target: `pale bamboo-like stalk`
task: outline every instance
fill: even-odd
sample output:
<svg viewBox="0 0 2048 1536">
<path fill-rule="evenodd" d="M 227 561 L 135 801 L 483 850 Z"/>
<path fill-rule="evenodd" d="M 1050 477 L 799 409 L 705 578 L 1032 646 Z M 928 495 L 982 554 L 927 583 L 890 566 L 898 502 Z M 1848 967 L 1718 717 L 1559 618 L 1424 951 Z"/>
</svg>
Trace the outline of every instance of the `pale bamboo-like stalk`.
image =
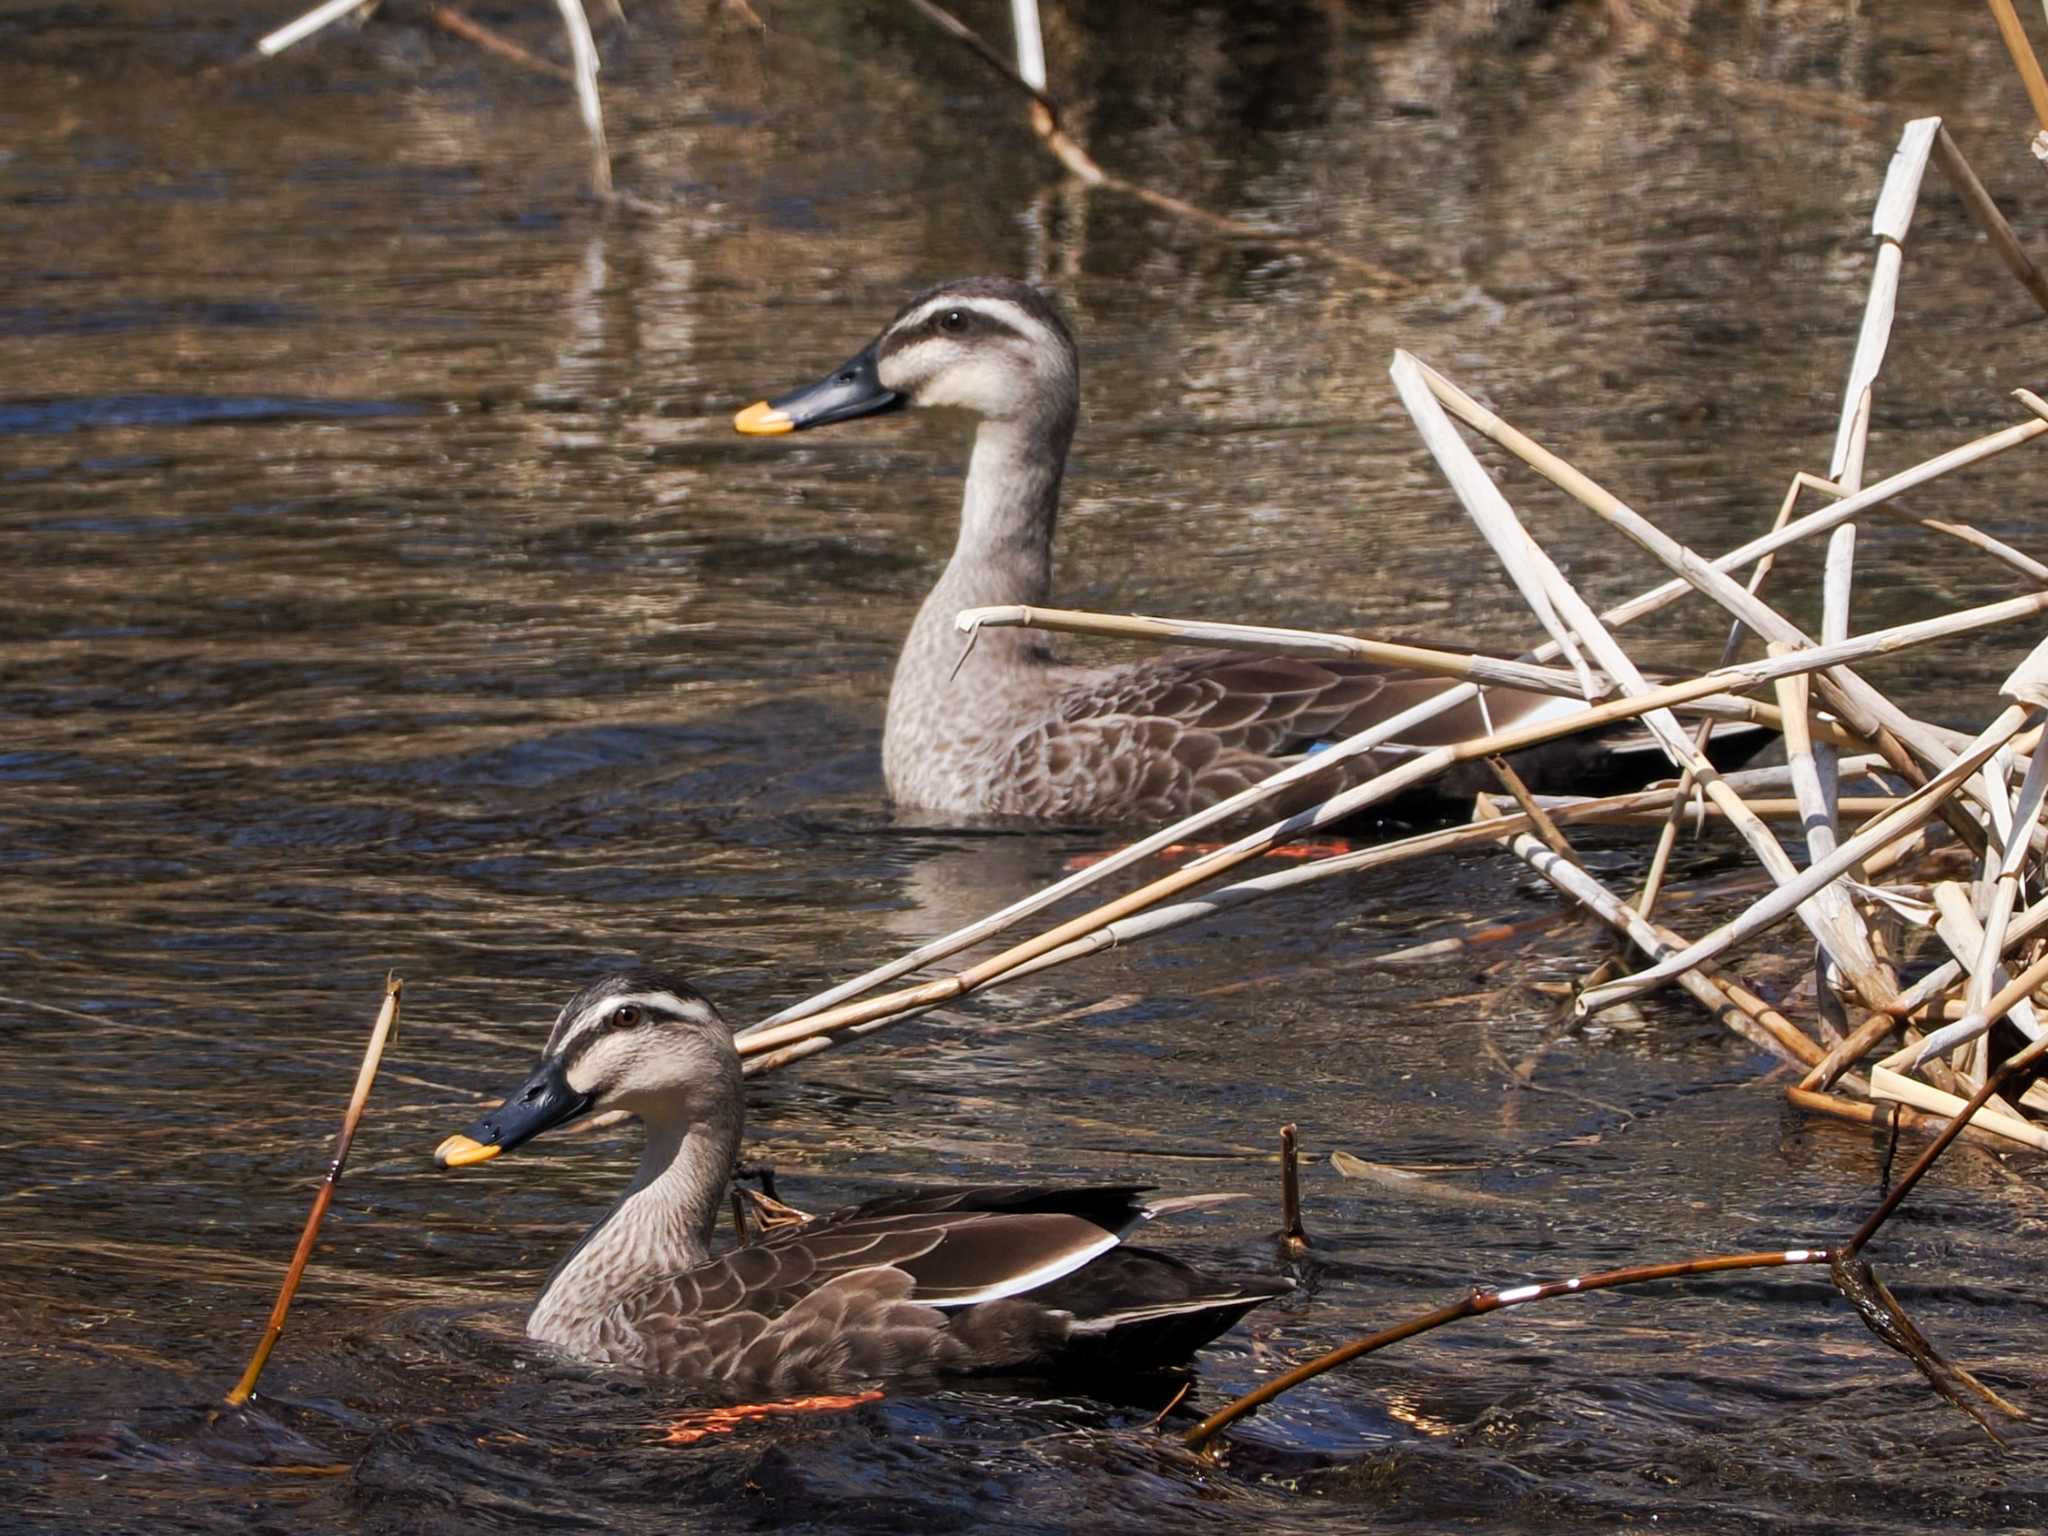
<svg viewBox="0 0 2048 1536">
<path fill-rule="evenodd" d="M 1398 351 L 1392 374 L 1412 417 L 1429 424 L 1423 435 L 1442 465 L 1457 465 L 1465 484 L 1454 483 L 1469 511 L 1512 522 L 1551 596 L 1602 665 L 1627 693 L 1640 693 L 1648 686 L 1629 658 L 1562 575 L 1520 527 L 1484 469 L 1451 427 L 1446 408 L 1482 429 L 1717 600 L 1759 634 L 1799 644 L 1806 638 L 1757 598 L 1683 548 L 1585 476 L 1502 421 L 1410 354 Z M 1866 1002 L 1877 1007 L 1896 991 L 1888 974 L 1879 965 L 1847 893 L 1828 885 L 1799 906 L 1800 917 L 1838 960 Z M 1747 812 L 1710 763 L 1696 752 L 1669 711 L 1648 713 L 1643 719 L 1668 754 L 1724 809 L 1773 878 L 1783 884 L 1796 878 L 1797 868 L 1762 820 Z M 1489 534 L 1504 557 L 1516 545 Z"/>
<path fill-rule="evenodd" d="M 1017 70 L 1020 77 L 1036 91 L 1043 92 L 1047 85 L 1047 74 L 1037 0 L 1011 0 L 1012 23 L 1016 42 Z"/>
<path fill-rule="evenodd" d="M 1394 738 L 1396 732 L 1471 701 L 1480 691 L 1471 683 L 1460 683 L 1402 716 L 1292 766 L 1275 776 L 1128 846 L 1103 861 L 994 913 L 790 1007 L 740 1033 L 744 1037 L 757 1031 L 808 1017 L 984 940 L 1082 888 L 1239 813 L 1310 774 Z M 1743 567 L 1939 478 L 1990 459 L 2048 433 L 2048 404 L 2024 389 L 2013 393 L 2037 418 L 1980 437 L 1902 471 L 1844 501 L 1782 525 L 1714 561 L 1724 571 Z M 1688 582 L 1674 579 L 1640 593 L 1601 614 L 1606 623 L 1621 626 L 1657 611 L 1693 590 Z M 1523 659 L 1542 663 L 1560 653 L 1547 644 Z"/>
<path fill-rule="evenodd" d="M 402 981 L 392 976 L 385 983 L 385 995 L 343 1117 L 333 1157 L 316 1195 L 264 1332 L 243 1375 L 223 1400 L 228 1408 L 239 1408 L 252 1396 L 260 1376 L 283 1331 L 286 1318 L 308 1262 L 320 1228 L 337 1189 L 352 1142 L 363 1115 L 386 1045 L 397 1023 Z"/>
<path fill-rule="evenodd" d="M 2048 794 L 2048 753 L 2037 751 L 2033 756 L 2008 825 L 2003 831 L 2004 841 L 1995 869 L 1986 867 L 1994 886 L 1984 923 L 1984 945 L 1973 973 L 1968 1002 L 1973 1009 L 1981 1008 L 1988 1000 L 1997 959 L 2004 952 L 2007 933 L 2017 902 L 2028 853 L 2032 850 L 2034 832 L 2042 818 L 2044 794 Z"/>
<path fill-rule="evenodd" d="M 602 108 L 597 82 L 599 63 L 595 42 L 581 0 L 556 0 L 570 42 L 580 114 L 589 140 L 590 172 L 593 193 L 600 201 L 610 201 L 614 195 L 610 160 Z"/>
<path fill-rule="evenodd" d="M 1264 654 L 1363 660 L 1384 666 L 1518 690 L 1568 697 L 1583 697 L 1579 678 L 1570 672 L 1509 660 L 1337 633 L 1187 619 L 1077 611 L 1017 605 L 962 609 L 955 617 L 956 628 L 970 636 L 983 628 L 1021 627 L 1060 633 L 1205 646 Z"/>
<path fill-rule="evenodd" d="M 1887 1107 L 1882 1109 L 1877 1104 L 1851 1101 L 1825 1093 L 1818 1093 L 1796 1086 L 1787 1086 L 1786 1100 L 1796 1108 L 1875 1128 L 1884 1128 L 1895 1115 L 1897 1124 L 1922 1134 L 1936 1135 L 1950 1123 L 1946 1117 L 1926 1113 L 1894 1100 L 1885 1101 Z M 1994 1133 L 1969 1125 L 1961 1134 L 1978 1146 L 2003 1146 Z"/>
<path fill-rule="evenodd" d="M 1797 627 L 1728 577 L 1724 559 L 1710 562 L 1671 537 L 1597 483 L 1475 401 L 1442 375 L 1411 358 L 1434 398 L 1452 414 L 1513 453 L 1675 572 L 1680 583 L 1698 590 L 1741 619 L 1762 638 L 1800 645 L 1812 643 Z M 1853 729 L 1874 740 L 1878 724 L 1895 736 L 1931 768 L 1939 769 L 1949 760 L 1949 748 L 1934 734 L 1847 668 L 1832 668 L 1817 680 Z M 1852 494 L 1824 511 L 1787 526 L 1785 532 L 1821 517 L 1829 529 L 1850 520 L 1859 498 Z M 1771 535 L 1744 548 L 1775 547 Z"/>
<path fill-rule="evenodd" d="M 1689 770 L 1681 776 L 1681 795 L 1673 804 L 1658 837 L 1641 889 L 1632 906 L 1646 919 L 1652 914 L 1675 847 L 1683 807 L 1693 788 L 1693 778 Z M 1813 478 L 1796 473 L 1782 501 L 1772 527 L 1782 529 L 1790 518 L 1803 483 Z M 1719 664 L 1731 664 L 1739 654 L 1747 627 L 1737 620 L 1731 622 Z M 1747 586 L 1752 595 L 1759 594 L 1775 563 L 1775 557 L 1767 554 L 1754 565 Z M 1705 755 L 1711 738 L 1711 723 L 1703 722 L 1695 739 L 1695 752 Z"/>
<path fill-rule="evenodd" d="M 1558 608 L 1563 578 L 1520 521 L 1493 480 L 1462 441 L 1443 409 L 1432 400 L 1417 359 L 1397 348 L 1390 374 L 1412 421 L 1463 506 L 1543 628 L 1580 677 L 1585 697 L 1594 698 L 1602 692 L 1578 646 L 1592 638 L 1564 619 Z M 1608 670 L 1626 685 L 1626 678 L 1608 662 Z M 1623 672 L 1634 673 L 1634 667 L 1625 664 Z"/>
<path fill-rule="evenodd" d="M 1889 343 L 1906 238 L 1940 119 L 1926 118 L 1907 123 L 1889 167 L 1872 217 L 1872 233 L 1878 248 L 1865 311 L 1850 369 L 1828 477 L 1845 495 L 1861 490 L 1876 384 Z M 1807 812 L 1807 863 L 1825 859 L 1838 844 L 1834 752 L 1812 742 L 1807 732 L 1788 728 L 1787 741 L 1793 762 L 1802 769 L 1795 781 Z M 1857 524 L 1850 520 L 1832 531 L 1826 557 L 1821 637 L 1825 642 L 1847 636 Z M 1823 1000 L 1839 995 L 1841 958 L 1823 947 L 1819 955 L 1817 984 Z M 1802 717 L 1811 693 L 1804 680 L 1780 686 L 1780 708 L 1793 707 L 1784 689 L 1795 688 Z M 1870 934 L 1853 902 L 1843 901 L 1844 921 L 1854 923 L 1867 947 Z M 1865 992 L 1865 1002 L 1881 1001 Z"/>
<path fill-rule="evenodd" d="M 1916 206 L 1922 180 L 1941 122 L 1937 116 L 1910 121 L 1905 127 L 1889 167 L 1873 214 L 1871 232 L 1878 245 L 1865 313 L 1849 375 L 1828 477 L 1852 492 L 1860 487 L 1873 391 L 1887 349 L 1894 315 L 1905 241 Z"/>
<path fill-rule="evenodd" d="M 1916 1067 L 1987 1031 L 1997 1019 L 2003 1016 L 2018 1002 L 2028 998 L 2048 980 L 2048 955 L 2028 967 L 2001 988 L 1981 1011 L 1974 1011 L 1955 1023 L 1929 1033 L 1920 1043 L 1914 1059 Z"/>
<path fill-rule="evenodd" d="M 256 51 L 266 58 L 274 56 L 348 15 L 371 4 L 375 0 L 325 0 L 322 4 L 261 38 L 256 45 Z"/>
<path fill-rule="evenodd" d="M 1952 881 L 1937 882 L 1933 894 L 1937 913 L 1936 932 L 1952 954 L 1962 961 L 1970 975 L 1970 993 L 1977 993 L 1980 980 L 1989 981 L 1975 972 L 1983 949 L 1984 931 L 1970 898 L 1959 883 Z M 1966 1093 L 1981 1083 L 1989 1066 L 1983 1040 L 1965 1046 L 1959 1058 L 1947 1064 Z M 1953 1091 L 1958 1083 L 1945 1078 L 1942 1061 L 1929 1060 L 1924 1069 L 1937 1086 Z M 1996 990 L 1994 985 L 1983 988 L 1982 997 L 1987 999 Z M 1883 1065 L 1892 1066 L 1889 1058 Z"/>
<path fill-rule="evenodd" d="M 1902 1102 L 1918 1109 L 1948 1117 L 1951 1122 L 1970 1109 L 1965 1098 L 1930 1085 L 1883 1066 L 1873 1066 L 1871 1073 L 1871 1092 L 1874 1099 Z M 1969 1124 L 2039 1150 L 2048 1150 L 2048 1132 L 2012 1112 L 1993 1096 L 1987 1096 L 1983 1103 L 1968 1115 Z"/>
<path fill-rule="evenodd" d="M 896 992 L 849 1003 L 776 1024 L 761 1024 L 737 1036 L 742 1056 L 760 1055 L 814 1035 L 827 1034 L 953 1000 L 1108 924 L 1178 893 L 1300 834 L 1358 812 L 1438 774 L 1452 764 L 1514 751 L 1712 694 L 1768 682 L 1773 678 L 1898 649 L 1904 644 L 1937 638 L 1996 613 L 2001 619 L 2048 609 L 2048 593 L 2035 595 L 1855 638 L 1839 646 L 1758 660 L 1585 709 L 1564 720 L 1536 721 L 1424 753 L 1320 804 L 1197 859 L 1142 888 L 1070 920 L 960 972 Z"/>
<path fill-rule="evenodd" d="M 2042 816 L 2044 796 L 2048 794 L 2048 752 L 2035 751 L 1997 870 L 1995 896 L 1973 957 L 1965 967 L 1969 973 L 1966 1018 L 1927 1037 L 1916 1056 L 1916 1066 L 1987 1033 L 1992 1022 L 2009 1012 L 2017 1027 L 2034 1039 L 2042 1032 L 2025 995 L 1999 1008 L 1992 989 L 2002 974 L 2000 962 L 2008 947 L 2048 921 L 2048 913 L 2037 907 L 2034 921 L 2013 925 L 2012 918 L 2026 857 L 2032 846 L 2032 832 Z M 1973 1053 L 1973 1061 L 1982 1059 L 1982 1050 Z"/>
<path fill-rule="evenodd" d="M 1472 681 L 1481 685 L 1577 699 L 1582 697 L 1578 678 L 1565 671 L 1473 653 L 1454 652 L 1340 633 L 1285 629 L 1202 620 L 1040 608 L 1022 604 L 963 609 L 956 614 L 956 627 L 970 636 L 984 628 L 1023 628 L 1107 638 L 1135 639 L 1171 645 L 1194 644 L 1256 653 L 1366 660 L 1389 667 Z M 1711 695 L 1688 702 L 1686 712 L 1709 722 L 1755 723 L 1774 731 L 1781 729 L 1778 708 L 1753 699 Z M 1601 674 L 1594 674 L 1604 697 L 1613 691 Z M 1845 730 L 1836 729 L 1831 736 L 1854 742 Z M 1438 699 L 1424 701 L 1434 710 Z"/>
<path fill-rule="evenodd" d="M 1648 923 L 1563 850 L 1526 833 L 1507 839 L 1511 851 L 1571 899 L 1576 900 L 1655 959 L 1684 947 L 1674 936 Z M 1679 977 L 1680 985 L 1744 1039 L 1789 1064 L 1811 1067 L 1822 1053 L 1785 1018 L 1773 1010 L 1768 1023 L 1738 1004 L 1717 978 L 1695 968 Z"/>
<path fill-rule="evenodd" d="M 1940 804 L 2003 745 L 2039 715 L 2031 705 L 2013 702 L 1980 734 L 1973 746 L 1894 810 L 1879 817 L 1841 845 L 1828 859 L 1816 864 L 1684 952 L 1638 974 L 1581 995 L 1575 1007 L 1584 1015 L 1655 989 L 1686 968 L 1717 956 L 1735 943 L 1765 929 L 1792 912 L 1806 896 L 1849 871 L 1859 860 L 1910 832 L 1937 813 Z"/>
</svg>

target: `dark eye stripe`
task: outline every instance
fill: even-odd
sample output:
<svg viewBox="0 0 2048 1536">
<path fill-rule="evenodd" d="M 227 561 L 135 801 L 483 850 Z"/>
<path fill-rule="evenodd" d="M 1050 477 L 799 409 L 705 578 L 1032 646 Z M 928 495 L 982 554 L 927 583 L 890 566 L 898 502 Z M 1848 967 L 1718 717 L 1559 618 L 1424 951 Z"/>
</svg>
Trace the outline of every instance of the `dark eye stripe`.
<svg viewBox="0 0 2048 1536">
<path fill-rule="evenodd" d="M 912 329 L 894 331 L 883 339 L 880 350 L 884 356 L 929 339 L 967 339 L 981 337 L 999 337 L 1022 341 L 1029 340 L 1023 331 L 978 307 L 959 305 L 939 309 L 929 314 Z M 952 330 L 942 324 L 947 315 L 958 313 L 966 323 Z"/>
</svg>

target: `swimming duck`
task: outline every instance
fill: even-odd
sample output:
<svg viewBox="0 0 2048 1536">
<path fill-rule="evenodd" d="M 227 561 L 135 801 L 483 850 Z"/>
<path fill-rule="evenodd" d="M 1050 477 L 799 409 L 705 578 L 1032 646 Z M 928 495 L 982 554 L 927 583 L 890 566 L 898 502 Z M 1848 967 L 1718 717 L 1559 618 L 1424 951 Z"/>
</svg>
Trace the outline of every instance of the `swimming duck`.
<svg viewBox="0 0 2048 1536">
<path fill-rule="evenodd" d="M 622 1197 L 552 1272 L 529 1318 L 528 1335 L 586 1360 L 681 1377 L 737 1395 L 843 1392 L 906 1376 L 1140 1368 L 1179 1360 L 1291 1286 L 1285 1279 L 1212 1275 L 1122 1239 L 1151 1218 L 1227 1197 L 1146 1200 L 1144 1186 L 960 1186 L 887 1197 L 765 1232 L 749 1244 L 715 1255 L 709 1243 L 740 1151 L 744 1083 L 731 1029 L 706 997 L 678 979 L 648 970 L 608 975 L 579 991 L 559 1013 L 536 1071 L 493 1111 L 436 1149 L 444 1169 L 484 1162 L 591 1111 L 625 1109 L 643 1120 L 648 1138 L 638 1171 Z"/>
<path fill-rule="evenodd" d="M 1084 825 L 1174 819 L 1212 804 L 1268 776 L 1314 743 L 1354 734 L 1451 686 L 1445 681 L 1367 663 L 1186 650 L 1101 669 L 1061 663 L 1037 632 L 986 628 L 967 649 L 953 622 L 960 609 L 994 605 L 1045 605 L 1052 590 L 1052 547 L 1062 477 L 1079 407 L 1079 357 L 1071 332 L 1050 299 L 1023 281 L 985 277 L 946 282 L 913 297 L 873 342 L 822 381 L 740 410 L 734 424 L 742 434 L 771 435 L 821 427 L 917 405 L 961 407 L 979 416 L 954 554 L 917 616 L 896 663 L 882 743 L 885 781 L 899 806 L 954 816 L 999 816 Z M 1402 746 L 1424 750 L 1571 707 L 1571 701 L 1495 688 L 1414 732 Z M 1634 753 L 1642 768 L 1607 775 L 1616 746 L 1576 738 L 1546 749 L 1522 771 L 1538 789 L 1606 788 L 1609 777 L 1640 781 L 1663 762 L 1653 753 Z M 1397 748 L 1353 760 L 1339 769 L 1350 782 L 1383 770 L 1405 755 Z M 1331 793 L 1333 774 L 1308 781 L 1283 811 Z"/>
</svg>

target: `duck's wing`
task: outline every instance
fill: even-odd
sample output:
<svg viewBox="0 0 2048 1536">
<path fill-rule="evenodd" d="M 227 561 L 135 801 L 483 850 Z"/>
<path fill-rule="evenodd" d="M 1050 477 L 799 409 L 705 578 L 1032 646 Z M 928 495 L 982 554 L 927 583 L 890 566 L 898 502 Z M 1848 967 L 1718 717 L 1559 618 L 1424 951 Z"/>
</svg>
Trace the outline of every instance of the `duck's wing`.
<svg viewBox="0 0 2048 1536">
<path fill-rule="evenodd" d="M 1212 805 L 1262 780 L 1302 753 L 1389 720 L 1455 685 L 1446 679 L 1351 660 L 1253 656 L 1235 652 L 1174 653 L 1111 669 L 1076 672 L 1055 692 L 1045 716 L 1015 737 L 996 776 L 997 812 L 1082 821 L 1169 818 Z M 1321 799 L 1334 788 L 1384 771 L 1416 752 L 1582 709 L 1576 699 L 1491 687 L 1282 798 L 1272 810 L 1285 814 Z M 1524 776 L 1539 791 L 1576 791 L 1591 777 L 1634 783 L 1654 774 L 1664 759 L 1654 751 L 1634 753 L 1641 766 L 1612 763 L 1620 744 L 1603 738 L 1572 737 L 1517 757 Z M 1482 780 L 1470 773 L 1437 786 L 1437 791 L 1460 799 Z"/>
<path fill-rule="evenodd" d="M 1063 1341 L 1073 1320 L 1040 1306 L 981 1311 L 981 1304 L 1022 1296 L 1117 1246 L 1122 1231 L 1146 1217 L 1134 1186 L 1071 1190 L 979 1186 L 930 1192 L 849 1208 L 649 1283 L 614 1306 L 599 1325 L 600 1351 L 612 1361 L 749 1391 L 822 1391 L 919 1369 L 973 1369 L 1024 1364 Z M 954 1313 L 976 1307 L 973 1326 L 954 1328 Z"/>
<path fill-rule="evenodd" d="M 1106 1230 L 1123 1233 L 1180 1201 L 1148 1202 L 1144 1198 L 1155 1186 L 1140 1184 L 1111 1185 L 984 1185 L 928 1186 L 903 1195 L 886 1196 L 828 1212 L 819 1220 L 840 1223 L 877 1218 L 968 1212 L 1038 1213 L 1057 1212 L 1080 1217 Z"/>
<path fill-rule="evenodd" d="M 1346 723 L 1373 710 L 1390 680 L 1385 670 L 1285 657 L 1250 656 L 1231 652 L 1176 653 L 1096 672 L 1077 672 L 1054 693 L 1044 714 L 1011 740 L 992 779 L 995 812 L 1079 822 L 1170 819 L 1231 796 L 1274 773 L 1284 755 L 1344 732 Z"/>
</svg>

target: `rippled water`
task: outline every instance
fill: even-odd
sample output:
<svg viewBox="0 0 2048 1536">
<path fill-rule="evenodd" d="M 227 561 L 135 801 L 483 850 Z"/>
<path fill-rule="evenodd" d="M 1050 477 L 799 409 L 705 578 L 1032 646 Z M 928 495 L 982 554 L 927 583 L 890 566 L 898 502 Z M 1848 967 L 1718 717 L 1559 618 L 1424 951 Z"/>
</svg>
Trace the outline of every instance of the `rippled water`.
<svg viewBox="0 0 2048 1536">
<path fill-rule="evenodd" d="M 1060 582 L 1075 604 L 1528 641 L 1520 607 L 1440 485 L 1384 379 L 1393 346 L 1416 350 L 1703 548 L 1760 528 L 1794 467 L 1823 469 L 1868 271 L 1868 213 L 1899 122 L 1938 110 L 2037 249 L 2045 202 L 2022 143 L 2024 103 L 1980 6 L 1770 10 L 1618 39 L 1594 7 L 1076 5 L 1051 17 L 1053 66 L 1099 159 L 1238 217 L 1287 224 L 1427 280 L 1412 298 L 1373 302 L 1311 258 L 1215 240 L 1135 203 L 1062 185 L 998 83 L 904 9 L 756 1 L 765 37 L 733 6 L 639 4 L 606 53 L 619 180 L 667 211 L 601 220 L 579 196 L 584 157 L 565 92 L 396 13 L 260 67 L 234 66 L 266 7 L 114 1 L 0 12 L 0 519 L 12 574 L 0 612 L 0 993 L 1 1523 L 49 1529 L 817 1529 L 1920 1528 L 2048 1523 L 2048 1468 L 2029 1446 L 2002 1458 L 1802 1272 L 1585 1299 L 1443 1331 L 1294 1393 L 1236 1434 L 1227 1465 L 1195 1468 L 1143 1427 L 1163 1403 L 949 1389 L 671 1447 L 655 1427 L 687 1391 L 563 1367 L 519 1340 L 522 1305 L 624 1172 L 623 1136 L 563 1137 L 459 1178 L 434 1175 L 429 1149 L 525 1068 L 566 993 L 623 956 L 679 965 L 746 1021 L 1034 887 L 1106 840 L 899 825 L 880 804 L 878 726 L 892 648 L 949 544 L 964 452 L 960 422 L 921 417 L 765 445 L 730 434 L 729 410 L 838 362 L 918 284 L 976 270 L 1056 281 L 1088 359 Z M 1576 930 L 1397 973 L 1374 957 L 1468 923 L 1554 911 L 1518 868 L 1493 855 L 1351 881 L 1032 980 L 756 1082 L 749 1147 L 811 1208 L 932 1179 L 1130 1177 L 1259 1197 L 1176 1223 L 1185 1247 L 1270 1267 L 1275 1128 L 1500 1197 L 1495 1205 L 1413 1204 L 1310 1165 L 1308 1283 L 1202 1356 L 1198 1402 L 1212 1407 L 1274 1369 L 1484 1282 L 1831 1237 L 1852 1227 L 1876 1189 L 1882 1153 L 1863 1133 L 1788 1116 L 1763 1064 L 1678 1001 L 1550 1045 L 1526 1094 L 1485 1053 L 1519 1059 L 1555 1033 L 1537 981 L 1574 973 L 1594 945 Z M 2040 1403 L 2037 1166 L 1962 1149 L 1887 1234 L 1877 1261 L 1935 1337 L 2013 1396 Z M 2002 397 L 2040 356 L 2026 302 L 1930 174 L 1871 459 L 1888 470 L 2013 419 Z M 256 1414 L 204 1424 L 247 1356 L 318 1175 L 387 968 L 406 977 L 406 1020 Z M 1994 566 L 1883 524 L 1866 530 L 1858 619 L 1912 617 L 2010 590 Z M 2000 639 L 1880 670 L 1907 703 L 1974 724 L 2020 642 Z M 1919 498 L 2026 543 L 2045 508 L 2030 466 L 2006 462 Z M 1653 579 L 1578 513 L 1530 491 L 1531 519 L 1604 597 Z M 1672 664 L 1712 653 L 1719 631 L 1692 614 L 1663 622 L 1645 653 Z M 536 47 L 556 47 L 549 6 L 481 12 Z M 1774 592 L 1810 615 L 1811 561 L 1787 561 Z M 1617 869 L 1643 854 L 1620 835 L 1592 846 Z"/>
</svg>

